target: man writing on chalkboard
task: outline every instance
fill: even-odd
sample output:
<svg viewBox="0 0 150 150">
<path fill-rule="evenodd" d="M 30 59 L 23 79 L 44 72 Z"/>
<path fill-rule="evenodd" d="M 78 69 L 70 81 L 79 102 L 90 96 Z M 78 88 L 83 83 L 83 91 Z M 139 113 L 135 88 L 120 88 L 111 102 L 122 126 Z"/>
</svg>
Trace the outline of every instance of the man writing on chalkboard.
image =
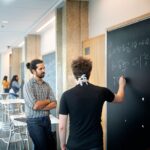
<svg viewBox="0 0 150 150">
<path fill-rule="evenodd" d="M 124 95 L 124 91 L 126 82 L 123 76 L 120 77 L 119 82 L 119 88 L 117 93 L 115 94 L 111 92 L 108 88 L 100 87 L 94 85 L 90 83 L 89 84 L 88 78 L 89 79 L 92 68 L 92 62 L 88 59 L 82 58 L 84 57 L 79 57 L 79 58 L 73 61 L 72 64 L 72 70 L 75 77 L 77 81 L 77 85 L 71 89 L 63 93 L 63 94 L 60 101 L 59 120 L 59 134 L 60 138 L 61 150 L 83 150 L 81 149 L 90 150 L 103 150 L 103 136 L 101 124 L 100 125 L 101 119 L 102 107 L 104 102 L 106 101 L 111 102 L 119 102 L 123 101 Z M 66 145 L 66 135 L 67 121 L 69 115 L 70 121 L 70 128 L 69 137 Z"/>
</svg>

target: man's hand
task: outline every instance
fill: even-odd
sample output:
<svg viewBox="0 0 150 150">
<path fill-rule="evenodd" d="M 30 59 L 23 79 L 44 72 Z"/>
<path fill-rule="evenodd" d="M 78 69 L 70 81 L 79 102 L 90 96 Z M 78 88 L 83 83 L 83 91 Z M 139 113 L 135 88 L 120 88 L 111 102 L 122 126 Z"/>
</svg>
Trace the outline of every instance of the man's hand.
<svg viewBox="0 0 150 150">
<path fill-rule="evenodd" d="M 119 87 L 125 88 L 126 82 L 126 81 L 123 75 L 121 77 L 120 75 L 119 82 Z"/>
<path fill-rule="evenodd" d="M 118 103 L 123 101 L 124 100 L 125 90 L 126 81 L 124 77 L 125 76 L 120 76 L 119 81 L 119 86 L 118 91 L 115 95 L 115 97 L 113 101 L 113 102 L 117 102 Z"/>
</svg>

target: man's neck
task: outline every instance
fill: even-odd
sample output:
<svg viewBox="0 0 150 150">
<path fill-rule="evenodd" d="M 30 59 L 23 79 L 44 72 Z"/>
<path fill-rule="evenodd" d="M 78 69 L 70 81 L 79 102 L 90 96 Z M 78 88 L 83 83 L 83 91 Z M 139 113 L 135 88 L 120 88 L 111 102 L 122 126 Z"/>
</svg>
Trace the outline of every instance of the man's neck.
<svg viewBox="0 0 150 150">
<path fill-rule="evenodd" d="M 42 84 L 43 83 L 43 79 L 38 77 L 34 77 L 34 79 L 38 82 L 36 83 Z"/>
</svg>

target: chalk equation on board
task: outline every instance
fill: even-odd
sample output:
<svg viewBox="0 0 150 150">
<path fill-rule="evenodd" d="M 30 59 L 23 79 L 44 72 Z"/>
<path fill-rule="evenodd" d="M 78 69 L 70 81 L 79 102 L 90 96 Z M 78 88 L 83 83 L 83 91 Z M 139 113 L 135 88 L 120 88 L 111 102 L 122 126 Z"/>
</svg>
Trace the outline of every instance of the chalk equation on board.
<svg viewBox="0 0 150 150">
<path fill-rule="evenodd" d="M 115 71 L 116 69 L 121 71 L 119 72 L 124 74 L 126 73 L 128 69 L 135 69 L 133 68 L 138 69 L 144 69 L 144 68 L 148 69 L 146 68 L 150 69 L 150 54 L 146 53 L 141 54 L 143 55 L 136 56 L 131 59 L 132 60 L 128 60 L 122 59 L 124 58 L 117 60 L 113 60 L 112 58 L 111 63 L 111 70 L 114 71 Z"/>
<path fill-rule="evenodd" d="M 108 54 L 108 58 L 111 58 L 112 55 L 117 55 L 115 54 L 122 53 L 127 54 L 134 53 L 135 50 L 136 52 L 139 48 L 141 51 L 146 47 L 144 46 L 149 46 L 150 44 L 150 38 L 146 38 L 138 41 L 134 40 L 136 41 L 132 41 L 128 42 L 130 41 L 124 43 L 120 45 L 118 45 L 114 47 L 113 46 L 112 41 L 109 41 L 108 46 L 107 48 L 111 50 L 112 51 Z"/>
</svg>

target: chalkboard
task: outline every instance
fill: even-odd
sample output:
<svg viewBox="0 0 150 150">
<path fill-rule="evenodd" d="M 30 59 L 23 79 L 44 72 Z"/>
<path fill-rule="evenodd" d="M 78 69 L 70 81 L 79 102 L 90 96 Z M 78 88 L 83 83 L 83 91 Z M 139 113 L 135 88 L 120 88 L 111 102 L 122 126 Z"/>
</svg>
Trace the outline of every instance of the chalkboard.
<svg viewBox="0 0 150 150">
<path fill-rule="evenodd" d="M 45 75 L 44 79 L 51 87 L 53 91 L 55 96 L 56 96 L 56 59 L 55 52 L 51 52 L 53 53 L 49 53 L 47 54 L 42 56 L 45 66 Z M 56 109 L 52 109 L 51 111 L 51 115 L 52 113 L 55 117 L 56 115 Z"/>
<path fill-rule="evenodd" d="M 121 74 L 126 77 L 127 81 L 125 100 L 124 102 L 119 104 L 109 103 L 107 105 L 107 150 L 150 150 L 150 18 L 145 20 L 141 21 L 135 23 L 112 31 L 107 31 L 107 82 L 108 88 L 112 90 L 113 92 L 117 92 L 118 86 L 118 80 Z"/>
<path fill-rule="evenodd" d="M 56 67 L 55 56 L 55 52 L 51 52 L 53 53 L 49 53 L 45 55 L 43 55 L 43 60 L 45 64 L 45 74 L 46 72 L 44 79 L 47 83 L 48 82 L 52 89 L 55 95 L 56 95 Z"/>
</svg>

